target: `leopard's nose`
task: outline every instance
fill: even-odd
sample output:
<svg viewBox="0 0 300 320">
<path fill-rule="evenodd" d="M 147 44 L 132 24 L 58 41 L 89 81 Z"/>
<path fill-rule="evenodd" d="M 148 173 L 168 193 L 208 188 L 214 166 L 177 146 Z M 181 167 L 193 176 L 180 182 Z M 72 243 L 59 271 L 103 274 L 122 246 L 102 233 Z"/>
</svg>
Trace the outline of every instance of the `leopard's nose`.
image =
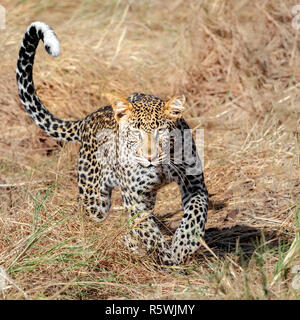
<svg viewBox="0 0 300 320">
<path fill-rule="evenodd" d="M 150 154 L 144 155 L 143 156 L 146 160 L 150 161 L 154 160 L 157 156 L 157 154 L 156 153 L 149 155 Z"/>
<path fill-rule="evenodd" d="M 144 158 L 150 161 L 152 160 L 153 156 L 152 155 L 150 156 L 148 155 L 143 157 L 146 157 Z"/>
</svg>

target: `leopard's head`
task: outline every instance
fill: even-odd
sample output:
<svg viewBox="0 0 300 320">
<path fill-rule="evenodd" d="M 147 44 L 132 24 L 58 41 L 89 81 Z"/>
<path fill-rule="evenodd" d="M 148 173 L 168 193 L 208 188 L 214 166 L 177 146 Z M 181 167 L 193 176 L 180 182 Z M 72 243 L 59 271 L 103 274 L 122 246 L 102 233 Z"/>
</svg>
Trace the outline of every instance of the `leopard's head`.
<svg viewBox="0 0 300 320">
<path fill-rule="evenodd" d="M 119 129 L 119 145 L 125 152 L 130 154 L 131 161 L 135 161 L 145 167 L 160 165 L 169 156 L 170 144 L 170 133 L 176 130 L 177 122 L 182 116 L 185 100 L 184 96 L 172 98 L 166 102 L 155 96 L 138 93 L 134 93 L 126 99 L 115 95 L 107 95 L 111 103 Z"/>
</svg>

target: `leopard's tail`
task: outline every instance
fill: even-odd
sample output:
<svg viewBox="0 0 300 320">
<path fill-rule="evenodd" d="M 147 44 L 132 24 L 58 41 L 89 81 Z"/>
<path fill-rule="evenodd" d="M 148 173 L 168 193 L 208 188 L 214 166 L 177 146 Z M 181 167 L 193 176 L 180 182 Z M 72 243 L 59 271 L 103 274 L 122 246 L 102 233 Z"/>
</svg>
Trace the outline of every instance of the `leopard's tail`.
<svg viewBox="0 0 300 320">
<path fill-rule="evenodd" d="M 40 40 L 43 41 L 46 51 L 51 55 L 55 57 L 60 54 L 60 47 L 59 42 L 53 30 L 46 24 L 42 22 L 33 22 L 28 28 L 23 38 L 19 53 L 17 64 L 16 73 L 19 95 L 22 103 L 28 113 L 38 126 L 44 130 L 47 134 L 60 140 L 71 141 L 81 141 L 81 120 L 75 121 L 66 121 L 58 119 L 49 112 L 37 95 L 35 89 L 32 76 L 34 59 L 36 49 Z"/>
</svg>

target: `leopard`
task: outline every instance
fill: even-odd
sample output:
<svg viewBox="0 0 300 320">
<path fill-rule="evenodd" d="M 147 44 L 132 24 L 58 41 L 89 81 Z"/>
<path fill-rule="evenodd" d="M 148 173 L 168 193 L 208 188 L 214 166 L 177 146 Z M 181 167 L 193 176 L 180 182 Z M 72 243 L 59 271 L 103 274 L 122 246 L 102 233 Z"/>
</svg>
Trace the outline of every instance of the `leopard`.
<svg viewBox="0 0 300 320">
<path fill-rule="evenodd" d="M 16 70 L 16 75 L 19 98 L 26 111 L 35 123 L 50 136 L 58 140 L 80 143 L 78 158 L 78 197 L 88 215 L 97 221 L 102 222 L 108 217 L 110 211 L 112 190 L 119 186 L 123 204 L 128 217 L 129 230 L 123 239 L 124 243 L 132 252 L 144 251 L 155 256 L 159 265 L 182 265 L 200 248 L 205 233 L 208 205 L 208 193 L 205 183 L 202 165 L 190 127 L 183 117 L 186 103 L 184 96 L 175 96 L 164 100 L 153 95 L 135 92 L 126 98 L 122 94 L 106 93 L 109 105 L 100 108 L 80 120 L 62 120 L 54 116 L 45 106 L 37 94 L 33 80 L 33 69 L 35 53 L 41 39 L 45 49 L 51 56 L 56 57 L 60 55 L 60 43 L 54 30 L 44 22 L 36 21 L 29 25 L 23 37 L 19 51 Z M 162 187 L 174 182 L 179 186 L 183 215 L 170 241 L 166 240 L 154 211 L 157 193 Z"/>
</svg>

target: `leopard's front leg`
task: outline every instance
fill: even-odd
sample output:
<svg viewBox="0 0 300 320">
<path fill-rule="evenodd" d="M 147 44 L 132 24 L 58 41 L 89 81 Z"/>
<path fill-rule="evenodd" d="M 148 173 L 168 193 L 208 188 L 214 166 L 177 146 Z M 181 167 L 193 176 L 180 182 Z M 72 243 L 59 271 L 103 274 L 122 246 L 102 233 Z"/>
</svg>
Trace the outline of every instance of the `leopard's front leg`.
<svg viewBox="0 0 300 320">
<path fill-rule="evenodd" d="M 122 194 L 124 204 L 129 215 L 129 222 L 130 232 L 125 236 L 124 241 L 127 246 L 133 251 L 139 250 L 139 247 L 143 247 L 148 253 L 156 253 L 159 261 L 164 264 L 169 265 L 173 264 L 171 258 L 171 251 L 169 246 L 161 232 L 157 224 L 153 215 L 153 211 L 156 195 L 156 191 L 147 192 L 143 195 L 135 196 L 131 193 L 127 191 L 123 191 Z"/>
<path fill-rule="evenodd" d="M 117 180 L 115 176 L 114 171 L 105 164 L 104 159 L 103 163 L 97 160 L 97 149 L 88 148 L 84 142 L 79 151 L 78 168 L 78 184 L 79 198 L 86 210 L 86 213 L 97 221 L 100 222 L 106 219 L 109 214 L 111 203 L 111 196 L 112 190 L 117 184 Z"/>
<path fill-rule="evenodd" d="M 180 185 L 184 214 L 180 224 L 175 233 L 172 242 L 172 259 L 175 264 L 180 264 L 184 262 L 188 256 L 194 253 L 201 245 L 199 239 L 204 237 L 205 231 L 205 225 L 207 217 L 208 201 L 208 193 L 204 183 L 203 174 L 196 176 L 191 176 L 185 177 Z"/>
</svg>

